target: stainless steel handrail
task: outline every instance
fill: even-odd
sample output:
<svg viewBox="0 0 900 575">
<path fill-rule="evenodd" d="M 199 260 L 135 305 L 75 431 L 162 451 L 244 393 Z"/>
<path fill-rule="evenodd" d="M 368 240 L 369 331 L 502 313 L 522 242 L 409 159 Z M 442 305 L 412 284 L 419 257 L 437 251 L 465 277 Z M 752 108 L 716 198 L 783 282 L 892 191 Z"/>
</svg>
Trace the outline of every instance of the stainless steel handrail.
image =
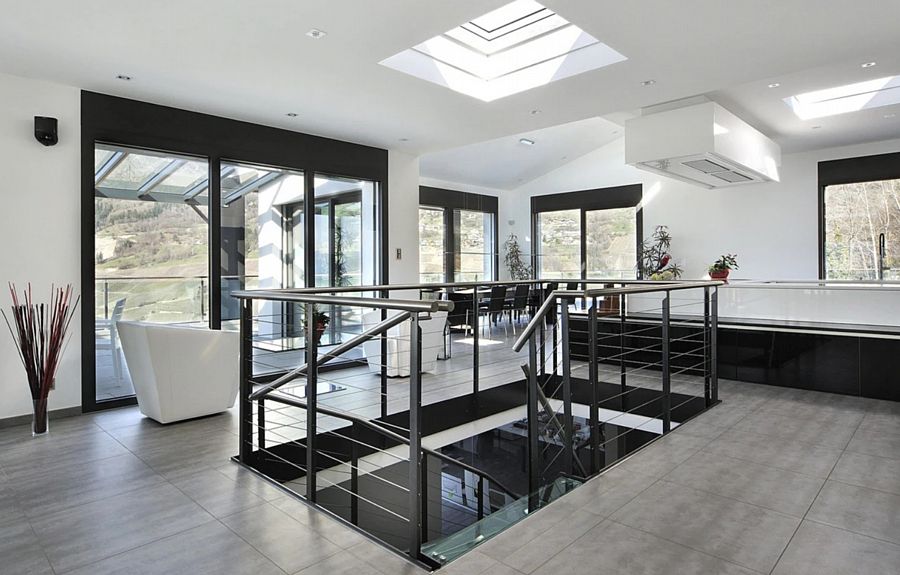
<svg viewBox="0 0 900 575">
<path fill-rule="evenodd" d="M 607 282 L 610 283 L 638 283 L 642 285 L 632 285 L 625 287 L 601 288 L 588 289 L 581 291 L 558 290 L 551 292 L 524 329 L 513 345 L 513 350 L 517 352 L 521 350 L 547 314 L 556 304 L 556 300 L 560 298 L 570 299 L 576 297 L 589 298 L 625 294 L 649 293 L 662 292 L 709 287 L 717 287 L 725 284 L 721 281 L 666 282 Z"/>
<path fill-rule="evenodd" d="M 250 300 L 258 299 L 260 300 L 318 304 L 385 309 L 413 312 L 425 312 L 452 311 L 454 306 L 453 301 L 443 300 L 416 300 L 377 298 L 330 296 L 323 294 L 332 292 L 323 292 L 321 296 L 318 292 L 300 292 L 293 290 L 239 290 L 231 293 L 235 298 Z M 366 288 L 355 287 L 353 291 L 373 291 Z"/>
<path fill-rule="evenodd" d="M 335 347 L 327 352 L 317 357 L 314 363 L 318 367 L 361 344 L 410 318 L 411 312 L 406 311 L 387 319 Z M 250 394 L 249 399 L 253 401 L 266 396 L 271 392 L 281 387 L 285 384 L 306 373 L 309 367 L 309 361 L 281 376 L 274 381 L 269 383 Z"/>
<path fill-rule="evenodd" d="M 410 445 L 409 439 L 385 428 L 378 424 L 364 418 L 348 413 L 326 407 L 318 404 L 315 411 L 334 417 L 357 423 L 402 444 Z M 498 480 L 489 474 L 464 462 L 457 460 L 431 448 L 422 446 L 421 451 L 444 461 L 460 467 L 485 478 L 492 482 L 505 493 L 515 499 L 520 499 L 521 497 Z M 307 409 L 307 404 L 295 398 L 279 394 L 269 395 L 268 399 L 303 409 Z"/>
</svg>

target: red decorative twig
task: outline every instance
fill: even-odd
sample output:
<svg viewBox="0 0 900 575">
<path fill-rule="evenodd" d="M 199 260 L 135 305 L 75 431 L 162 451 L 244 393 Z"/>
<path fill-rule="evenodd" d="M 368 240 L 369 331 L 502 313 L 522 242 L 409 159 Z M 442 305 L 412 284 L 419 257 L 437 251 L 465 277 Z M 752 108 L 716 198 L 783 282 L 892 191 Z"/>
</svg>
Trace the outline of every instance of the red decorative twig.
<svg viewBox="0 0 900 575">
<path fill-rule="evenodd" d="M 70 283 L 64 288 L 51 287 L 51 296 L 49 304 L 34 304 L 31 283 L 23 293 L 24 300 L 20 300 L 15 285 L 10 282 L 9 287 L 12 303 L 12 320 L 1 310 L 25 370 L 32 398 L 35 403 L 35 431 L 39 433 L 46 430 L 47 399 L 54 382 L 62 353 L 65 347 L 70 326 L 81 297 L 74 297 L 73 287 Z"/>
</svg>

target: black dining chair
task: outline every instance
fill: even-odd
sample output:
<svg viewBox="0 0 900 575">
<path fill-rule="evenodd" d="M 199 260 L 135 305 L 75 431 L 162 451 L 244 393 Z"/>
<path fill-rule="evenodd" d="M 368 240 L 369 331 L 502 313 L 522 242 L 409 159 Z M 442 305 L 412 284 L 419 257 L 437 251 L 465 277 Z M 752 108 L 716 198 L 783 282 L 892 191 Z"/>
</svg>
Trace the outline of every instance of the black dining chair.
<svg viewBox="0 0 900 575">
<path fill-rule="evenodd" d="M 520 323 L 522 315 L 527 313 L 528 309 L 530 288 L 528 284 L 520 284 L 515 287 L 513 298 L 507 298 L 505 305 L 505 309 L 509 315 L 513 330 L 515 336 L 515 321 Z"/>
<path fill-rule="evenodd" d="M 543 296 L 540 303 L 541 305 L 549 297 L 552 292 L 558 290 L 559 286 L 558 282 L 549 282 L 546 286 L 543 292 Z M 545 323 L 550 324 L 554 324 L 556 320 L 556 313 L 548 313 L 545 317 Z"/>
<path fill-rule="evenodd" d="M 484 314 L 485 318 L 489 325 L 489 333 L 492 333 L 493 325 L 498 324 L 498 319 L 502 318 L 505 307 L 507 290 L 507 286 L 503 285 L 496 285 L 491 287 L 490 294 L 487 302 L 480 304 L 479 309 L 480 314 Z M 504 323 L 504 331 L 508 336 L 508 330 Z"/>
<path fill-rule="evenodd" d="M 470 295 L 453 292 L 448 292 L 448 299 L 454 303 L 454 309 L 448 313 L 445 331 L 446 358 L 450 358 L 452 354 L 452 343 L 451 334 L 461 332 L 465 335 L 471 333 L 472 329 L 472 325 L 470 321 L 470 316 L 472 308 L 472 299 Z"/>
</svg>

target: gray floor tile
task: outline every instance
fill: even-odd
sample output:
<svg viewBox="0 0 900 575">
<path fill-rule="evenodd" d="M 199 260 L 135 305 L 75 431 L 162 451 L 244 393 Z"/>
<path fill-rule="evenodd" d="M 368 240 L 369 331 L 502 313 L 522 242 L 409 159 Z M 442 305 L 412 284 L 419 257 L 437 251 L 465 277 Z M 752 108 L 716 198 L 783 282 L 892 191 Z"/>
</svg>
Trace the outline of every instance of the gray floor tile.
<svg viewBox="0 0 900 575">
<path fill-rule="evenodd" d="M 843 452 L 839 449 L 806 443 L 788 438 L 777 438 L 743 430 L 731 430 L 726 432 L 704 447 L 704 451 L 753 462 L 820 478 L 826 479 Z"/>
<path fill-rule="evenodd" d="M 843 530 L 804 520 L 775 569 L 772 575 L 866 575 L 896 573 L 900 570 L 900 546 L 870 538 Z"/>
<path fill-rule="evenodd" d="M 652 444 L 640 450 L 636 457 L 631 457 L 622 462 L 617 468 L 638 473 L 644 475 L 656 477 L 662 477 L 671 471 L 710 442 L 709 438 L 700 438 L 686 434 L 673 433 L 657 440 Z"/>
<path fill-rule="evenodd" d="M 156 486 L 89 503 L 32 520 L 35 531 L 55 570 L 63 571 L 87 564 L 197 526 L 213 518 L 171 485 L 165 483 Z"/>
<path fill-rule="evenodd" d="M 53 575 L 53 570 L 36 537 L 28 521 L 21 517 L 13 517 L 0 515 L 0 571 L 5 575 Z"/>
<path fill-rule="evenodd" d="M 211 514 L 219 518 L 227 516 L 251 507 L 263 504 L 266 501 L 245 487 L 238 485 L 234 480 L 211 468 L 191 475 L 173 480 L 172 484 Z"/>
<path fill-rule="evenodd" d="M 608 567 L 610 573 L 620 573 L 630 575 L 705 575 L 714 573 L 721 575 L 751 575 L 751 571 L 747 569 L 630 527 L 606 520 L 567 547 L 562 549 L 535 571 L 535 575 L 572 575 L 599 572 Z"/>
<path fill-rule="evenodd" d="M 825 480 L 799 474 L 764 465 L 745 461 L 705 451 L 701 451 L 690 458 L 663 479 L 682 485 L 728 497 L 802 518 L 816 497 Z"/>
<path fill-rule="evenodd" d="M 87 433 L 54 435 L 26 440 L 0 450 L 0 462 L 9 480 L 14 481 L 21 477 L 30 475 L 39 470 L 45 473 L 64 466 L 76 463 L 87 463 L 129 453 L 122 445 L 97 428 L 96 432 Z"/>
<path fill-rule="evenodd" d="M 900 496 L 870 489 L 828 480 L 807 516 L 808 519 L 876 538 L 900 544 Z"/>
<path fill-rule="evenodd" d="M 266 501 L 270 501 L 281 498 L 285 496 L 285 492 L 233 461 L 229 461 L 225 464 L 214 469 L 232 480 L 240 486 L 247 489 Z"/>
<path fill-rule="evenodd" d="M 528 543 L 537 539 L 564 520 L 577 510 L 578 508 L 564 497 L 530 515 L 527 520 L 521 521 L 496 536 L 486 543 L 478 547 L 480 552 L 500 561 L 505 559 Z"/>
<path fill-rule="evenodd" d="M 624 469 L 618 466 L 591 480 L 564 496 L 563 500 L 568 504 L 578 509 L 590 512 L 602 517 L 606 517 L 623 506 L 645 489 L 654 483 L 658 478 Z"/>
<path fill-rule="evenodd" d="M 583 511 L 575 511 L 564 520 L 537 538 L 528 542 L 515 552 L 503 559 L 504 563 L 523 573 L 531 573 L 561 549 L 587 532 L 603 520 L 600 516 Z"/>
<path fill-rule="evenodd" d="M 819 418 L 815 417 L 799 417 L 768 412 L 763 408 L 749 415 L 734 426 L 734 430 L 747 431 L 793 441 L 799 441 L 839 449 L 845 448 L 859 425 L 859 418 L 854 414 L 844 417 Z"/>
<path fill-rule="evenodd" d="M 295 575 L 382 575 L 379 571 L 354 555 L 346 552 L 341 552 L 327 558 L 296 573 Z"/>
<path fill-rule="evenodd" d="M 227 573 L 261 575 L 284 575 L 283 571 L 273 563 L 219 522 L 210 522 L 203 525 L 86 566 L 68 573 L 72 575 L 169 575 L 173 574 L 216 575 Z"/>
<path fill-rule="evenodd" d="M 365 536 L 336 520 L 331 518 L 327 514 L 289 496 L 284 497 L 271 501 L 270 504 L 324 537 L 331 542 L 345 549 L 352 547 L 366 540 Z"/>
<path fill-rule="evenodd" d="M 309 527 L 294 519 L 285 513 L 268 504 L 263 504 L 222 519 L 223 523 L 271 560 L 287 573 L 297 572 L 341 551 L 339 547 Z"/>
<path fill-rule="evenodd" d="M 451 562 L 439 570 L 446 575 L 479 575 L 486 572 L 492 572 L 502 566 L 501 562 L 489 556 L 481 553 L 477 548 L 465 554 Z M 488 540 L 487 544 L 491 543 Z"/>
<path fill-rule="evenodd" d="M 726 426 L 716 425 L 708 422 L 702 417 L 698 417 L 677 427 L 675 431 L 680 434 L 685 434 L 708 439 L 713 439 L 719 436 L 729 428 Z"/>
<path fill-rule="evenodd" d="M 900 452 L 900 430 L 895 430 L 887 426 L 879 426 L 871 424 L 866 426 L 861 425 L 846 448 L 847 451 L 887 457 L 897 457 Z"/>
<path fill-rule="evenodd" d="M 801 520 L 796 518 L 731 499 L 667 482 L 661 481 L 643 492 L 630 503 L 611 516 L 613 520 L 757 571 L 766 572 L 771 570 Z"/>
<path fill-rule="evenodd" d="M 423 575 L 425 571 L 405 558 L 367 539 L 345 551 L 355 556 L 384 575 Z"/>
<path fill-rule="evenodd" d="M 55 467 L 53 474 L 39 471 L 20 477 L 15 484 L 15 491 L 21 508 L 30 518 L 63 510 L 87 503 L 156 485 L 165 480 L 155 473 L 139 459 L 130 452 L 98 461 L 82 462 Z"/>
<path fill-rule="evenodd" d="M 843 454 L 829 478 L 842 482 L 884 491 L 900 495 L 900 459 L 894 459 L 851 452 L 847 451 Z M 900 452 L 896 452 L 896 457 L 900 458 Z"/>
</svg>

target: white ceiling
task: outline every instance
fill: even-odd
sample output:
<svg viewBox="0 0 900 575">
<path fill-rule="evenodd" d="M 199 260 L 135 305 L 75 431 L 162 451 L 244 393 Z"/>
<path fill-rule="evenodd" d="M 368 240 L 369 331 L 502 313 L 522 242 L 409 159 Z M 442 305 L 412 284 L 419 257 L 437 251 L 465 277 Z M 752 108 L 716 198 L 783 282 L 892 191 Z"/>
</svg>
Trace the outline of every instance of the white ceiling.
<svg viewBox="0 0 900 575">
<path fill-rule="evenodd" d="M 579 121 L 423 155 L 420 159 L 420 171 L 422 176 L 453 182 L 502 189 L 511 189 L 538 177 L 622 136 L 622 127 L 602 118 L 590 118 Z M 526 138 L 535 142 L 533 146 L 522 145 L 519 138 Z"/>
<path fill-rule="evenodd" d="M 52 80 L 78 87 L 420 154 L 485 141 L 699 94 L 729 90 L 768 78 L 785 78 L 835 62 L 887 61 L 900 52 L 900 3 L 896 0 L 760 0 L 739 2 L 716 0 L 646 0 L 640 3 L 593 0 L 545 0 L 545 5 L 628 57 L 626 61 L 493 102 L 485 103 L 378 65 L 378 61 L 504 4 L 506 0 L 296 0 L 144 1 L 0 0 L 0 71 Z M 314 27 L 329 33 L 323 40 L 312 40 L 304 33 Z M 734 93 L 731 97 L 751 111 L 753 97 Z M 115 80 L 117 73 L 133 76 L 131 83 Z M 641 88 L 641 81 L 653 78 L 657 84 Z"/>
</svg>

